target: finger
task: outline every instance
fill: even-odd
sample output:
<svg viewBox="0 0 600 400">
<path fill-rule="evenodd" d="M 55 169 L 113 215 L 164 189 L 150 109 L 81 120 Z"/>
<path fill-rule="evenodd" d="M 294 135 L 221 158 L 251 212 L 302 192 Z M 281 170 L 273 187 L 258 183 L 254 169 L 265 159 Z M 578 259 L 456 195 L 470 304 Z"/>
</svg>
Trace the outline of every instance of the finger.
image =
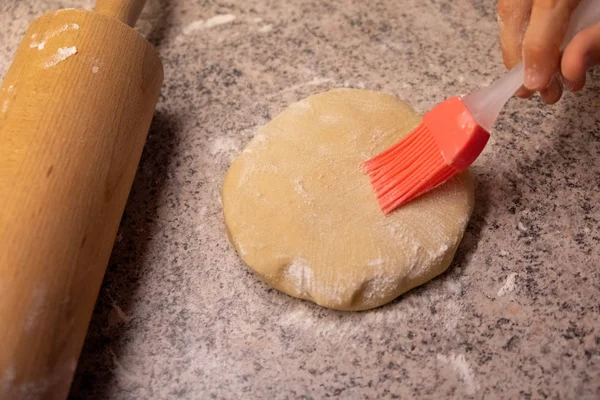
<svg viewBox="0 0 600 400">
<path fill-rule="evenodd" d="M 540 91 L 540 94 L 543 102 L 547 104 L 554 104 L 559 101 L 563 93 L 563 85 L 559 75 L 555 75 L 550 84 L 547 88 Z"/>
<path fill-rule="evenodd" d="M 520 98 L 527 99 L 531 98 L 533 96 L 534 92 L 527 89 L 523 86 L 520 89 L 519 88 L 515 94 L 515 95 Z"/>
<path fill-rule="evenodd" d="M 505 65 L 507 69 L 511 69 L 517 65 L 521 60 L 522 56 L 522 43 L 529 20 L 529 13 L 530 15 L 533 0 L 499 0 L 497 7 L 497 16 L 500 33 L 500 41 L 503 59 Z M 515 94 L 519 98 L 529 98 L 535 93 L 522 86 Z"/>
<path fill-rule="evenodd" d="M 560 66 L 560 47 L 566 31 L 571 13 L 580 0 L 534 0 L 529 25 L 523 43 L 523 57 L 525 65 L 525 86 L 531 90 L 542 90 L 547 88 Z"/>
<path fill-rule="evenodd" d="M 500 33 L 500 41 L 503 59 L 505 65 L 507 69 L 511 69 L 521 61 L 522 55 L 522 43 L 529 20 L 533 0 L 499 0 L 497 7 L 497 16 Z"/>
<path fill-rule="evenodd" d="M 575 81 L 571 81 L 565 80 L 565 84 L 567 89 L 572 92 L 577 92 L 581 90 L 582 90 L 585 85 L 586 81 L 586 78 L 585 73 L 580 79 Z"/>
<path fill-rule="evenodd" d="M 582 89 L 585 84 L 586 78 L 586 71 L 593 66 L 600 64 L 600 24 L 597 24 L 577 34 L 569 44 L 564 52 L 561 64 L 561 71 L 566 81 L 567 87 L 570 91 L 577 91 Z"/>
</svg>

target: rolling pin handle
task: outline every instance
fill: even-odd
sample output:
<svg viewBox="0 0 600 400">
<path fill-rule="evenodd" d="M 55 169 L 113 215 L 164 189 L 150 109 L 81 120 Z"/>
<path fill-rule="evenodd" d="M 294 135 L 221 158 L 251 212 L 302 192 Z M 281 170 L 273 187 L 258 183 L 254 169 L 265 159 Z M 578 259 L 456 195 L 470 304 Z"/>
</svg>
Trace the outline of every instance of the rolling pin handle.
<svg viewBox="0 0 600 400">
<path fill-rule="evenodd" d="M 132 27 L 134 27 L 144 7 L 146 0 L 97 0 L 93 11 L 121 21 Z"/>
</svg>

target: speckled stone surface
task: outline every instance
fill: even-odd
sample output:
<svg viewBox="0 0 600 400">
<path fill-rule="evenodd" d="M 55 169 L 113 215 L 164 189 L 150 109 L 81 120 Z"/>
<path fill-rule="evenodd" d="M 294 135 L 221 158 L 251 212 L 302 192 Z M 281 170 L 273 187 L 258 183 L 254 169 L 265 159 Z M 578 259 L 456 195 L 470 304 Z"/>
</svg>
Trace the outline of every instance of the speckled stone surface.
<svg viewBox="0 0 600 400">
<path fill-rule="evenodd" d="M 536 100 L 512 100 L 502 114 L 488 146 L 473 169 L 478 181 L 476 210 L 458 254 L 447 273 L 378 310 L 356 313 L 336 312 L 294 299 L 269 288 L 249 273 L 228 244 L 221 213 L 220 186 L 229 164 L 258 128 L 292 102 L 328 88 L 345 86 L 385 91 L 408 100 L 421 112 L 449 96 L 467 93 L 502 73 L 492 0 L 278 1 L 150 0 L 138 27 L 157 46 L 165 65 L 166 78 L 157 111 L 88 334 L 71 393 L 73 399 L 160 399 L 165 398 L 232 399 L 411 398 L 600 399 L 600 123 L 600 74 L 594 73 L 588 89 L 548 108 Z M 91 0 L 3 0 L 0 4 L 0 74 L 5 73 L 27 24 L 43 12 L 63 7 L 91 7 Z"/>
</svg>

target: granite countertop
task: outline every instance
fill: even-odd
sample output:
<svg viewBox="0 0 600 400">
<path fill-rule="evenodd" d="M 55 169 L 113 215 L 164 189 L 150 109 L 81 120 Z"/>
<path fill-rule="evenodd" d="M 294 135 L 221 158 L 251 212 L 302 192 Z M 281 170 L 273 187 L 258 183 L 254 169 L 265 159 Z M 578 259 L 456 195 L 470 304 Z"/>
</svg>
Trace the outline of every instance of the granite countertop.
<svg viewBox="0 0 600 400">
<path fill-rule="evenodd" d="M 164 61 L 166 78 L 153 123 L 70 393 L 73 399 L 213 398 L 218 399 L 422 398 L 595 399 L 600 397 L 600 144 L 600 74 L 596 72 L 587 90 L 577 95 L 568 94 L 556 106 L 543 106 L 539 100 L 512 100 L 502 114 L 490 142 L 473 169 L 477 182 L 477 206 L 457 256 L 447 273 L 377 310 L 354 313 L 332 311 L 272 290 L 247 271 L 228 243 L 221 213 L 220 188 L 229 164 L 258 129 L 296 99 L 335 87 L 352 87 L 386 91 L 408 100 L 420 112 L 449 96 L 467 93 L 502 73 L 493 1 L 385 0 L 376 1 L 258 0 L 150 0 L 137 28 L 156 45 Z M 91 7 L 92 0 L 3 0 L 0 7 L 1 76 L 5 73 L 27 25 L 41 13 L 63 7 Z"/>
</svg>

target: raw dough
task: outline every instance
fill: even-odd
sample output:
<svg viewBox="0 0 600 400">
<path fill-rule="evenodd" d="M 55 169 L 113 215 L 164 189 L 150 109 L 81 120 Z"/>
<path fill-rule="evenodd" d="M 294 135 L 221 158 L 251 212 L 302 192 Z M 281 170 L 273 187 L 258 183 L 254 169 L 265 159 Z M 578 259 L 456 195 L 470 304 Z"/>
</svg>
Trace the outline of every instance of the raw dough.
<svg viewBox="0 0 600 400">
<path fill-rule="evenodd" d="M 230 240 L 243 260 L 270 285 L 292 296 L 309 300 L 326 307 L 344 310 L 363 310 L 383 305 L 410 289 L 426 282 L 442 272 L 449 266 L 461 239 L 473 208 L 474 192 L 472 180 L 466 172 L 387 216 L 380 211 L 368 178 L 360 169 L 360 164 L 395 143 L 417 126 L 421 119 L 407 104 L 390 95 L 365 90 L 339 89 L 312 96 L 292 105 L 260 130 L 230 167 L 223 186 L 224 215 Z"/>
</svg>

